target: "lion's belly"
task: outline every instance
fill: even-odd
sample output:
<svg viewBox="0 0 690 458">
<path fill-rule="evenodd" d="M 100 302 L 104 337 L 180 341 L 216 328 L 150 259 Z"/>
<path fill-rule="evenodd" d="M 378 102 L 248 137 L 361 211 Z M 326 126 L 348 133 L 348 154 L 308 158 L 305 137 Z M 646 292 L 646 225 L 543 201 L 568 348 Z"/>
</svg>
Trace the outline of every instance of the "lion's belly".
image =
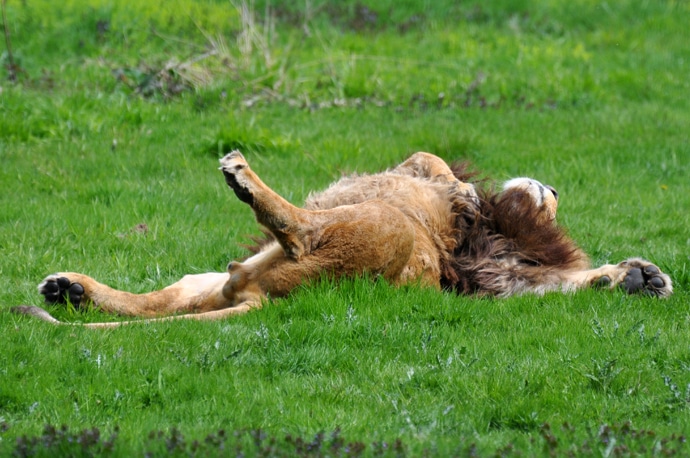
<svg viewBox="0 0 690 458">
<path fill-rule="evenodd" d="M 453 232 L 454 218 L 448 184 L 396 174 L 382 174 L 371 176 L 357 176 L 344 178 L 324 191 L 310 196 L 304 207 L 311 210 L 324 210 L 340 206 L 357 204 L 373 200 L 381 200 L 398 209 L 412 222 L 415 229 L 415 245 L 412 256 L 398 278 L 395 282 L 401 284 L 417 282 L 436 288 L 440 287 L 441 267 L 441 259 L 447 257 L 449 251 L 454 248 Z"/>
</svg>

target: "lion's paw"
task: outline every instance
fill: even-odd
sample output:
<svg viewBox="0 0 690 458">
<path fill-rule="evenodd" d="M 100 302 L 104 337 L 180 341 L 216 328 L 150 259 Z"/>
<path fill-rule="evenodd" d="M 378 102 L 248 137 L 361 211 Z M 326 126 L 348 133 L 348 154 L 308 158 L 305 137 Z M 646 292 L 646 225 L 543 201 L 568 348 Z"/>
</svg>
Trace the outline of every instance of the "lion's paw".
<svg viewBox="0 0 690 458">
<path fill-rule="evenodd" d="M 235 150 L 220 159 L 220 169 L 223 173 L 226 182 L 233 190 L 238 198 L 242 201 L 251 205 L 253 201 L 253 197 L 250 184 L 247 179 L 243 175 L 243 171 L 248 168 L 248 164 L 245 158 L 240 152 Z"/>
<path fill-rule="evenodd" d="M 625 269 L 625 275 L 620 284 L 628 294 L 642 293 L 660 297 L 668 297 L 673 293 L 672 282 L 669 276 L 661 271 L 657 266 L 643 259 L 634 258 L 621 262 L 618 266 Z"/>
<path fill-rule="evenodd" d="M 221 169 L 242 168 L 248 165 L 246 160 L 239 150 L 233 150 L 220 159 Z"/>
<path fill-rule="evenodd" d="M 47 276 L 38 286 L 39 293 L 43 295 L 46 303 L 51 304 L 66 304 L 68 301 L 76 307 L 80 306 L 85 299 L 85 292 L 84 288 L 80 283 L 71 281 L 68 277 L 62 276 L 58 274 Z"/>
</svg>

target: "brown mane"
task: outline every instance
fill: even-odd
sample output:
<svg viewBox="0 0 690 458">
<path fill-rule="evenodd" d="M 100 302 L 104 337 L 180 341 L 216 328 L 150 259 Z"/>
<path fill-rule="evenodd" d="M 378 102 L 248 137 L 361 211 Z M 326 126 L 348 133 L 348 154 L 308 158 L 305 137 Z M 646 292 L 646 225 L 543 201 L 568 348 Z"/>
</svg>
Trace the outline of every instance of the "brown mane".
<svg viewBox="0 0 690 458">
<path fill-rule="evenodd" d="M 478 208 L 467 210 L 458 216 L 456 225 L 463 236 L 448 262 L 442 268 L 441 286 L 445 289 L 453 290 L 460 294 L 476 294 L 503 295 L 525 284 L 536 284 L 542 281 L 545 271 L 584 268 L 588 263 L 587 257 L 568 236 L 566 230 L 544 217 L 544 213 L 524 191 L 510 190 L 499 193 L 492 188 L 487 189 L 482 186 L 486 180 L 475 182 L 479 197 Z M 450 167 L 459 180 L 473 179 L 474 175 L 467 173 L 467 163 Z"/>
</svg>

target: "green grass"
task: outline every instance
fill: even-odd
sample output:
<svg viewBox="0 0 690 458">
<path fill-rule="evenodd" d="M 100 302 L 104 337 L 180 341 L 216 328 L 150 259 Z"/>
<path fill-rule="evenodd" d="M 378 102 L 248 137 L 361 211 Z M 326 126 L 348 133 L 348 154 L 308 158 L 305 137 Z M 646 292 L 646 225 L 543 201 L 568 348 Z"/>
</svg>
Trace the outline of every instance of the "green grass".
<svg viewBox="0 0 690 458">
<path fill-rule="evenodd" d="M 81 271 L 118 288 L 140 292 L 165 287 L 185 274 L 222 270 L 258 232 L 250 209 L 235 198 L 217 170 L 217 157 L 238 146 L 267 184 L 297 204 L 344 173 L 379 171 L 422 149 L 451 160 L 467 158 L 496 180 L 527 174 L 555 186 L 562 195 L 559 219 L 597 264 L 638 256 L 653 260 L 674 278 L 676 294 L 666 301 L 601 291 L 496 300 L 461 297 L 413 287 L 397 289 L 366 279 L 310 285 L 248 316 L 212 323 L 165 323 L 104 331 L 59 327 L 0 312 L 0 455 L 85 455 L 111 452 L 117 455 L 219 454 L 240 448 L 246 455 L 430 455 L 649 454 L 688 449 L 678 437 L 690 433 L 689 197 L 690 155 L 690 53 L 687 46 L 688 2 L 481 2 L 325 2 L 269 4 L 275 27 L 265 26 L 266 2 L 255 2 L 256 22 L 252 25 L 228 2 L 178 0 L 171 9 L 155 2 L 7 1 L 7 13 L 15 60 L 21 67 L 16 84 L 8 82 L 8 54 L 3 53 L 0 88 L 0 275 L 6 286 L 0 294 L 1 307 L 41 303 L 35 285 L 46 275 L 59 270 Z M 102 321 L 107 315 L 54 308 L 50 312 L 67 321 Z M 250 48 L 237 46 L 242 33 L 253 32 Z"/>
</svg>

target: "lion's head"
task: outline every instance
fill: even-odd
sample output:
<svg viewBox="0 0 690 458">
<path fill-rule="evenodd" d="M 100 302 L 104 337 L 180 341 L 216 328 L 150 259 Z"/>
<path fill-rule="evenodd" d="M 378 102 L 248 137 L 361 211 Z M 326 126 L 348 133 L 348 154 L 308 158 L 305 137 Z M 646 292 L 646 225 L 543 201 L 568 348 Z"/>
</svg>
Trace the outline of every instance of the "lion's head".
<svg viewBox="0 0 690 458">
<path fill-rule="evenodd" d="M 534 204 L 538 210 L 540 210 L 548 221 L 553 221 L 556 215 L 558 204 L 558 200 L 559 196 L 557 191 L 551 186 L 543 184 L 536 180 L 526 177 L 520 177 L 509 180 L 503 184 L 503 194 L 525 194 L 532 198 Z"/>
</svg>

